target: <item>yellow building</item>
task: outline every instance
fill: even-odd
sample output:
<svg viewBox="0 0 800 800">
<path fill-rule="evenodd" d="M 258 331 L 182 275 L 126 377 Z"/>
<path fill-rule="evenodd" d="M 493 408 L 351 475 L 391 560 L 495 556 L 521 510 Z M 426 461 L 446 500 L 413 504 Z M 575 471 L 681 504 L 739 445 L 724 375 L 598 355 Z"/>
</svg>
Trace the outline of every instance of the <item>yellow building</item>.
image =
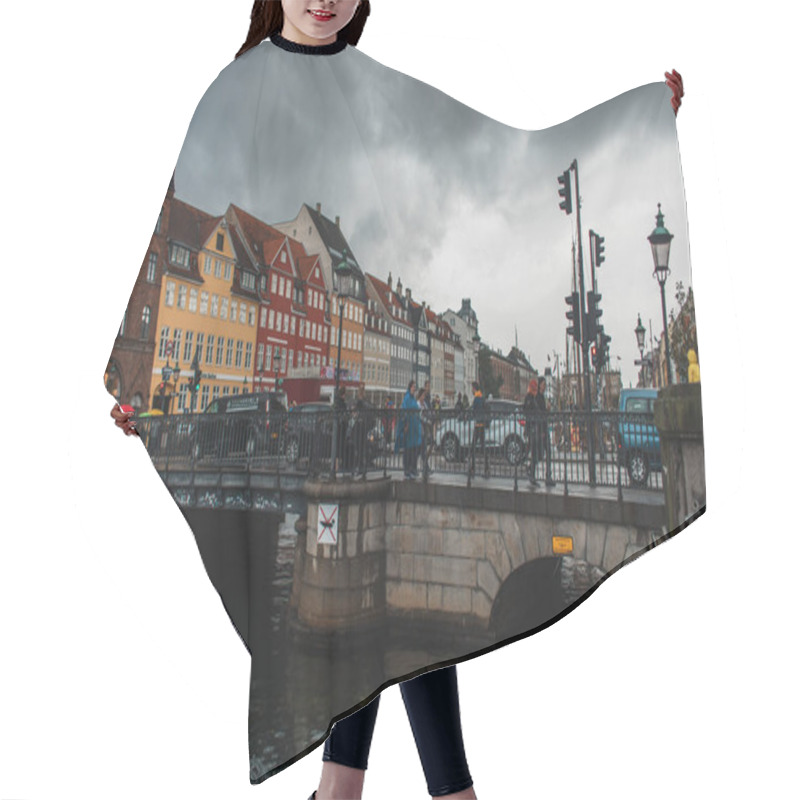
<svg viewBox="0 0 800 800">
<path fill-rule="evenodd" d="M 255 273 L 239 268 L 230 229 L 225 217 L 214 217 L 175 199 L 169 222 L 167 257 L 160 293 L 151 389 L 152 407 L 171 413 L 202 410 L 217 396 L 251 392 L 258 303 Z M 192 406 L 193 364 L 203 372 Z M 177 367 L 179 371 L 177 381 L 174 371 Z"/>
</svg>

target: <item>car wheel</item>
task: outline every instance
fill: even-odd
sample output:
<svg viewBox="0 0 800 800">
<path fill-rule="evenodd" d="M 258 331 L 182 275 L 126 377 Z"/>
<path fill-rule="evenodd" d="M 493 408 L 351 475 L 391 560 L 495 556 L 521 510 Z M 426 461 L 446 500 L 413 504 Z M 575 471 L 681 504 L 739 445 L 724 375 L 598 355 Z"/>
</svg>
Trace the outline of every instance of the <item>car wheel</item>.
<svg viewBox="0 0 800 800">
<path fill-rule="evenodd" d="M 512 465 L 519 465 L 524 459 L 526 451 L 525 443 L 517 434 L 511 434 L 506 440 L 504 444 L 504 452 L 507 462 Z"/>
<path fill-rule="evenodd" d="M 632 451 L 628 458 L 628 472 L 631 483 L 637 486 L 646 486 L 649 475 L 649 463 L 646 455 L 640 451 Z"/>
<path fill-rule="evenodd" d="M 448 463 L 452 463 L 460 460 L 460 448 L 458 439 L 454 433 L 447 433 L 443 438 L 441 444 L 441 448 L 445 458 Z"/>
<path fill-rule="evenodd" d="M 299 440 L 296 436 L 292 436 L 287 440 L 285 448 L 286 460 L 293 464 L 299 460 L 300 452 L 300 444 Z"/>
<path fill-rule="evenodd" d="M 247 436 L 245 447 L 245 453 L 248 458 L 251 458 L 255 455 L 258 448 L 258 438 L 257 433 L 253 430 L 249 430 Z"/>
</svg>

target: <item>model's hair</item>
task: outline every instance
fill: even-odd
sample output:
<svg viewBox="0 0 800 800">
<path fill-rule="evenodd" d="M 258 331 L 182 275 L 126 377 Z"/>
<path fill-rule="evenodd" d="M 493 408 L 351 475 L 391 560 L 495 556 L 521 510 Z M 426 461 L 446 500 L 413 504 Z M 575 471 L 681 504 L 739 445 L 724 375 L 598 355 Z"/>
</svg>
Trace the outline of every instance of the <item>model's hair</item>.
<svg viewBox="0 0 800 800">
<path fill-rule="evenodd" d="M 280 0 L 254 0 L 251 16 L 250 27 L 245 41 L 236 54 L 236 58 L 283 29 L 284 18 L 282 6 Z M 337 39 L 345 39 L 349 45 L 355 46 L 358 42 L 370 11 L 370 5 L 369 0 L 361 0 L 351 21 L 338 32 Z"/>
</svg>

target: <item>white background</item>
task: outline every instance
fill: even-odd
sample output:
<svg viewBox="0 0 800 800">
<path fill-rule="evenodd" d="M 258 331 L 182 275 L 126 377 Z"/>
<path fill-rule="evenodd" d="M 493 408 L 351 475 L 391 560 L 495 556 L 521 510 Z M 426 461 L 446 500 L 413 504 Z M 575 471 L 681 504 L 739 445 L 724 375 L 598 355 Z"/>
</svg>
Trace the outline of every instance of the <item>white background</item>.
<svg viewBox="0 0 800 800">
<path fill-rule="evenodd" d="M 796 755 L 797 679 L 795 594 L 797 569 L 795 348 L 797 248 L 796 153 L 792 24 L 779 2 L 438 2 L 377 0 L 360 47 L 378 60 L 424 80 L 506 123 L 532 129 L 553 125 L 677 67 L 685 77 L 686 95 L 678 119 L 687 201 L 700 344 L 709 512 L 675 539 L 621 571 L 567 618 L 541 634 L 458 667 L 467 754 L 479 797 L 745 798 L 797 796 L 790 769 Z M 10 5 L 3 19 L 3 157 L 2 439 L 5 457 L 0 565 L 0 799 L 306 798 L 317 785 L 322 748 L 257 788 L 249 785 L 247 745 L 249 660 L 202 566 L 193 537 L 140 446 L 113 427 L 101 376 L 192 113 L 203 92 L 238 49 L 248 28 L 250 0 L 115 3 L 83 0 Z M 428 796 L 398 689 L 394 686 L 383 694 L 364 797 L 390 799 Z"/>
</svg>

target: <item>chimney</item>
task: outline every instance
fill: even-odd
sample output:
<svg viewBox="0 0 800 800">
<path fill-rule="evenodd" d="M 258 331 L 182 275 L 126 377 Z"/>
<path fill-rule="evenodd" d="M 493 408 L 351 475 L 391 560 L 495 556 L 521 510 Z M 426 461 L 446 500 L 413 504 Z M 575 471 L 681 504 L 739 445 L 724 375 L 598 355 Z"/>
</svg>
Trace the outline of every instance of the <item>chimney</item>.
<svg viewBox="0 0 800 800">
<path fill-rule="evenodd" d="M 410 287 L 406 287 L 405 292 L 406 300 L 410 301 L 411 299 L 411 291 Z"/>
<path fill-rule="evenodd" d="M 397 294 L 402 297 L 402 290 L 403 292 L 401 280 L 398 278 L 396 289 Z"/>
<path fill-rule="evenodd" d="M 321 204 L 322 203 L 318 202 L 316 204 L 316 209 L 317 213 L 321 213 Z"/>
<path fill-rule="evenodd" d="M 338 229 L 340 226 L 340 216 L 338 215 L 336 215 L 335 220 L 335 224 Z"/>
</svg>

